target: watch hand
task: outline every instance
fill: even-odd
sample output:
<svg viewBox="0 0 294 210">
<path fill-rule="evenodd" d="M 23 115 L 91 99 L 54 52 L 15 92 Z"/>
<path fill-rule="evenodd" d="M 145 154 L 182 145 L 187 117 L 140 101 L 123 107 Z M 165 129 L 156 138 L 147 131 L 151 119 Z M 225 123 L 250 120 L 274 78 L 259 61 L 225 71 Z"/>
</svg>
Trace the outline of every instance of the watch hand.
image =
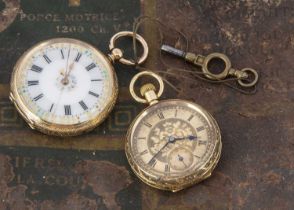
<svg viewBox="0 0 294 210">
<path fill-rule="evenodd" d="M 183 157 L 178 154 L 178 157 L 179 161 L 183 161 Z"/>
<path fill-rule="evenodd" d="M 184 158 L 178 154 L 179 161 L 183 163 L 185 166 L 186 168 L 187 166 L 184 161 Z"/>
<path fill-rule="evenodd" d="M 74 66 L 74 62 L 72 62 L 69 67 L 69 70 L 66 76 L 70 75 L 70 72 L 73 70 Z"/>
<path fill-rule="evenodd" d="M 62 82 L 65 86 L 66 85 L 69 83 L 68 77 L 73 69 L 74 67 L 74 62 L 72 62 L 69 66 L 68 70 L 65 74 L 63 80 L 62 78 Z"/>
<path fill-rule="evenodd" d="M 69 66 L 67 74 L 66 72 L 63 79 L 63 83 L 65 84 L 68 84 L 69 80 L 68 82 L 68 77 L 73 69 L 74 67 L 74 62 L 72 62 Z"/>
<path fill-rule="evenodd" d="M 164 146 L 152 157 L 152 159 L 156 157 L 169 143 L 173 143 L 174 142 L 174 138 L 172 137 L 168 137 L 168 140 Z"/>
<path fill-rule="evenodd" d="M 156 157 L 166 146 L 171 142 L 169 141 L 155 154 L 152 158 L 152 159 Z"/>
<path fill-rule="evenodd" d="M 53 112 L 55 116 L 56 112 L 56 111 L 59 105 L 61 99 L 64 91 L 63 92 L 64 88 L 63 87 L 59 94 L 56 105 Z"/>
<path fill-rule="evenodd" d="M 192 140 L 196 139 L 196 137 L 191 135 L 190 136 L 181 138 L 177 138 L 171 137 L 173 136 L 168 137 L 168 140 L 166 144 L 152 157 L 152 159 L 156 157 L 169 143 L 173 143 L 177 141 L 178 140 L 183 140 L 187 139 Z"/>
<path fill-rule="evenodd" d="M 68 82 L 67 78 L 66 77 L 68 70 L 69 64 L 68 66 L 71 49 L 71 46 L 69 46 L 69 48 L 66 64 L 66 68 L 64 69 L 66 69 L 64 77 L 62 81 L 63 84 L 67 84 Z"/>
<path fill-rule="evenodd" d="M 195 136 L 190 135 L 186 137 L 177 138 L 173 138 L 173 141 L 184 140 L 188 139 L 189 140 L 194 140 L 198 138 Z"/>
</svg>

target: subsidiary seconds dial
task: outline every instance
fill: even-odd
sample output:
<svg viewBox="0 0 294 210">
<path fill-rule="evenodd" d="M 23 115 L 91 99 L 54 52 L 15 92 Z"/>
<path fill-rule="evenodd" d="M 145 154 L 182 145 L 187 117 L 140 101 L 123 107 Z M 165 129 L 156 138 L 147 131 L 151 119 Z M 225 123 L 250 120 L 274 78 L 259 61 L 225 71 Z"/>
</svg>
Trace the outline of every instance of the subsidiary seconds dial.
<svg viewBox="0 0 294 210">
<path fill-rule="evenodd" d="M 15 67 L 11 84 L 11 97 L 19 111 L 31 126 L 47 134 L 60 135 L 76 135 L 84 131 L 92 129 L 103 121 L 114 105 L 117 94 L 117 81 L 112 66 L 106 57 L 99 51 L 90 45 L 78 40 L 62 39 L 53 39 L 39 44 L 33 47 L 21 57 Z"/>
</svg>

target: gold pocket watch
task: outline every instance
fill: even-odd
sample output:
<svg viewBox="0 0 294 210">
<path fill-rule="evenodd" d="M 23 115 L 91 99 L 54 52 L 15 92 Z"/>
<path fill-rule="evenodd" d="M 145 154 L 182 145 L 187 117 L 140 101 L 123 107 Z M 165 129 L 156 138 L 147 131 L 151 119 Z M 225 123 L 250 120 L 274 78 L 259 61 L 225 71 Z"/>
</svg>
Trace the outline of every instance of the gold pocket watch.
<svg viewBox="0 0 294 210">
<path fill-rule="evenodd" d="M 69 136 L 78 135 L 84 132 L 91 130 L 101 123 L 111 111 L 116 101 L 118 93 L 118 87 L 116 75 L 111 62 L 118 60 L 122 63 L 128 65 L 135 65 L 135 63 L 124 58 L 122 51 L 114 46 L 117 39 L 124 36 L 133 36 L 133 32 L 124 31 L 116 34 L 111 38 L 109 45 L 111 53 L 107 56 L 91 45 L 82 41 L 68 38 L 61 38 L 51 39 L 40 43 L 34 46 L 24 53 L 17 62 L 14 68 L 11 80 L 11 89 L 10 98 L 19 112 L 32 129 L 36 129 L 46 134 L 61 136 Z M 148 47 L 146 42 L 140 35 L 136 34 L 136 38 L 142 45 L 144 49 L 143 55 L 137 63 L 142 63 L 146 60 L 148 53 Z"/>
<path fill-rule="evenodd" d="M 128 131 L 125 148 L 127 158 L 131 167 L 134 172 L 142 181 L 151 186 L 156 188 L 175 192 L 183 189 L 201 181 L 209 177 L 217 164 L 219 160 L 222 146 L 221 139 L 220 130 L 214 118 L 205 110 L 200 106 L 194 103 L 188 101 L 176 99 L 158 101 L 158 98 L 163 94 L 164 85 L 160 76 L 149 71 L 145 71 L 136 75 L 132 80 L 130 84 L 130 91 L 132 96 L 137 102 L 146 103 L 150 105 L 139 114 L 133 122 Z M 159 83 L 158 94 L 154 85 L 150 83 L 143 85 L 140 90 L 142 97 L 137 96 L 134 90 L 135 83 L 141 76 L 150 76 L 155 78 Z"/>
</svg>

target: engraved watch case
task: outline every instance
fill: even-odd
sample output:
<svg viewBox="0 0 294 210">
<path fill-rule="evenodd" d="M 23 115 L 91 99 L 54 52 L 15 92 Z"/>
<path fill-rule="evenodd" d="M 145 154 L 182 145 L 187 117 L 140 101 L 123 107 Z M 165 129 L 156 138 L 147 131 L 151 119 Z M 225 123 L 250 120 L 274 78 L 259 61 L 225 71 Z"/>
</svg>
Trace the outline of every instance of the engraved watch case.
<svg viewBox="0 0 294 210">
<path fill-rule="evenodd" d="M 192 102 L 184 100 L 174 99 L 157 101 L 163 91 L 163 82 L 160 76 L 148 71 L 144 71 L 136 75 L 131 82 L 130 87 L 130 92 L 135 100 L 142 103 L 148 103 L 151 105 L 144 109 L 134 120 L 129 129 L 126 137 L 125 152 L 130 165 L 135 174 L 145 183 L 155 188 L 176 192 L 195 184 L 209 177 L 219 161 L 222 147 L 220 130 L 215 120 L 210 113 L 200 106 Z M 146 84 L 141 87 L 141 94 L 144 98 L 138 97 L 134 90 L 134 85 L 137 79 L 142 75 L 151 76 L 157 79 L 159 83 L 159 90 L 157 94 L 154 84 Z"/>
</svg>

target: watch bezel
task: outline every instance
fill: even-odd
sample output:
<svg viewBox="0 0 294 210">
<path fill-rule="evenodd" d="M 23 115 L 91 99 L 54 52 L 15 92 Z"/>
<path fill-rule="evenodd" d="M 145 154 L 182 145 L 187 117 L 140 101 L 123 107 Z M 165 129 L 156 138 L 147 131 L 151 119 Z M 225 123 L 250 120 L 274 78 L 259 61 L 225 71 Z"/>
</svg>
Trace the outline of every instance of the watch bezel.
<svg viewBox="0 0 294 210">
<path fill-rule="evenodd" d="M 193 185 L 209 177 L 216 166 L 219 160 L 221 152 L 222 147 L 220 130 L 218 125 L 212 115 L 199 105 L 189 101 L 176 99 L 171 99 L 169 100 L 163 100 L 159 102 L 144 109 L 135 119 L 131 125 L 127 133 L 126 139 L 125 150 L 128 161 L 131 167 L 134 172 L 142 181 L 150 186 L 154 187 L 158 189 L 171 191 L 175 192 L 183 189 Z M 215 131 L 215 145 L 212 153 L 205 163 L 195 172 L 179 178 L 160 179 L 147 171 L 142 167 L 135 162 L 135 158 L 132 153 L 131 148 L 132 135 L 136 127 L 140 122 L 143 117 L 148 114 L 148 112 L 156 106 L 160 105 L 160 103 L 181 103 L 187 106 L 192 106 L 203 115 L 208 119 L 212 126 Z"/>
<path fill-rule="evenodd" d="M 93 129 L 103 122 L 112 110 L 115 104 L 118 94 L 118 84 L 116 75 L 113 67 L 109 60 L 102 52 L 92 45 L 80 40 L 69 38 L 55 38 L 40 42 L 33 46 L 24 53 L 18 60 L 13 69 L 10 85 L 10 98 L 14 104 L 17 110 L 25 120 L 30 126 L 30 127 L 48 135 L 61 136 L 75 136 Z M 34 55 L 38 51 L 44 47 L 50 45 L 57 43 L 70 43 L 82 46 L 91 49 L 100 59 L 103 64 L 107 67 L 110 74 L 110 77 L 113 82 L 113 85 L 111 89 L 112 93 L 104 109 L 90 120 L 70 125 L 59 124 L 46 121 L 38 116 L 26 106 L 21 96 L 18 91 L 17 81 L 19 81 L 20 75 L 24 68 L 27 59 Z"/>
</svg>

